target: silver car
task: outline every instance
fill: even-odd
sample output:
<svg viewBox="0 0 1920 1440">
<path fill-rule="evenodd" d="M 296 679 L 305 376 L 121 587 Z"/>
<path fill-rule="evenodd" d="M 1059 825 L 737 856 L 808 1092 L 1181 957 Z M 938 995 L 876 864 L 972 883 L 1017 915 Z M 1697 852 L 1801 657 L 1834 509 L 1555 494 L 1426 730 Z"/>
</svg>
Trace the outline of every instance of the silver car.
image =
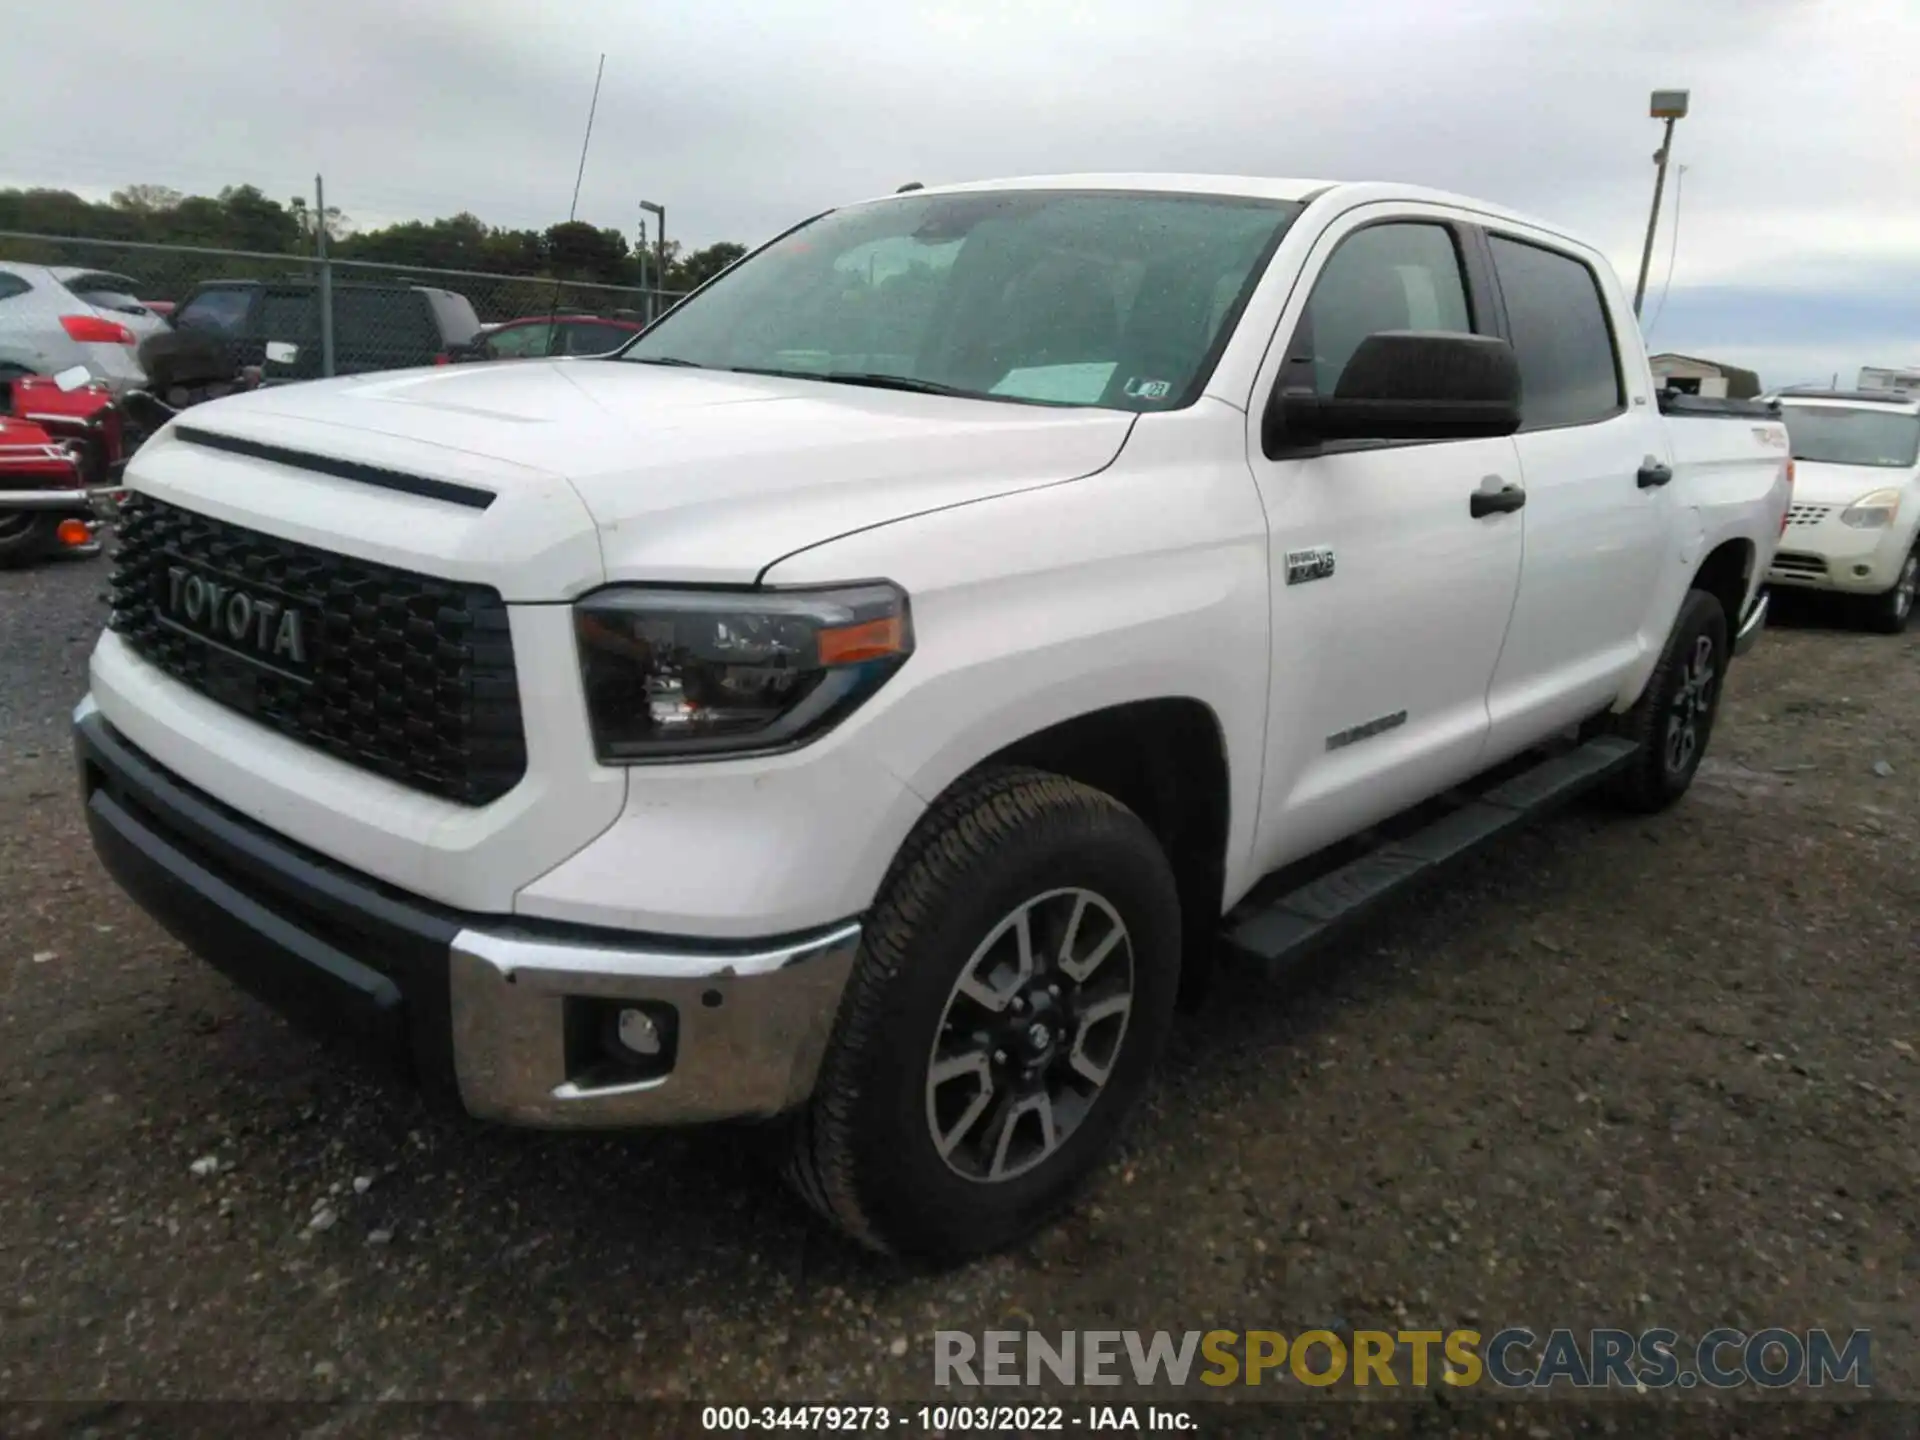
<svg viewBox="0 0 1920 1440">
<path fill-rule="evenodd" d="M 119 393 L 144 381 L 135 348 L 144 337 L 168 327 L 165 321 L 132 296 L 136 282 L 122 275 L 77 267 L 51 267 L 0 261 L 0 381 L 24 374 L 54 374 L 78 365 Z"/>
</svg>

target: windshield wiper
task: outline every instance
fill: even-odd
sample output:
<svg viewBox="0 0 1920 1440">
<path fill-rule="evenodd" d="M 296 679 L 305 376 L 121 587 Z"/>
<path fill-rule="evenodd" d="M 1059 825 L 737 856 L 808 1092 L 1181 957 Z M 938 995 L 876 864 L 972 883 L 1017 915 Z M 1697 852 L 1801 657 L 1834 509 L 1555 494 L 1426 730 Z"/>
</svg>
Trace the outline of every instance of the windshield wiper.
<svg viewBox="0 0 1920 1440">
<path fill-rule="evenodd" d="M 930 394 L 982 398 L 979 392 L 938 382 L 881 372 L 860 372 L 842 371 L 830 372 L 764 367 L 730 367 L 734 372 L 788 378 L 808 379 L 817 381 Z"/>
<path fill-rule="evenodd" d="M 625 357 L 629 363 L 636 363 L 661 366 L 693 368 L 708 368 L 693 360 L 670 356 L 660 357 Z"/>
</svg>

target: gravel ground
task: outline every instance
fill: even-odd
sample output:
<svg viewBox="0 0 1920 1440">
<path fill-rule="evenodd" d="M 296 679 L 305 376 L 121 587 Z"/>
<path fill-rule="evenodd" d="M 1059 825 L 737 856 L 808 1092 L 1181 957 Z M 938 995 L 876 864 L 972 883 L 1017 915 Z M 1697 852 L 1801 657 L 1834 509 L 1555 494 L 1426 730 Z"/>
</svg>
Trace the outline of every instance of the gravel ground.
<svg viewBox="0 0 1920 1440">
<path fill-rule="evenodd" d="M 433 1113 L 300 1039 L 161 934 L 104 878 L 87 847 L 65 750 L 66 711 L 82 691 L 104 567 L 97 561 L 0 576 L 0 1190 L 0 1399 L 692 1399 L 718 1403 L 931 1398 L 934 1329 L 1572 1327 L 1872 1327 L 1878 1392 L 1919 1398 L 1916 1095 L 1920 641 L 1849 634 L 1811 619 L 1777 629 L 1735 671 L 1712 754 L 1687 802 L 1653 821 L 1578 810 L 1477 860 L 1439 897 L 1382 918 L 1342 964 L 1276 990 L 1233 979 L 1181 1031 L 1164 1079 L 1120 1160 L 1082 1211 L 1018 1252 L 943 1275 L 869 1261 L 811 1224 L 736 1130 L 600 1138 L 499 1131 Z M 1512 1433 L 1585 1422 L 1536 1403 Z"/>
</svg>

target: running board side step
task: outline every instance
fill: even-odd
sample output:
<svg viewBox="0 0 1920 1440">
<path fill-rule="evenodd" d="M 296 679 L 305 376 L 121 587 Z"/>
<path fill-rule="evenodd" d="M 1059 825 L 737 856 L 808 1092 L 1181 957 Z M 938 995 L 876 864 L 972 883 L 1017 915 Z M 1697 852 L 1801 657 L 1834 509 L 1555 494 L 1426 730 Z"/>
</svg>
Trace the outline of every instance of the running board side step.
<svg viewBox="0 0 1920 1440">
<path fill-rule="evenodd" d="M 1228 916 L 1223 938 L 1232 959 L 1259 964 L 1274 974 L 1303 958 L 1373 910 L 1380 901 L 1435 876 L 1448 865 L 1499 836 L 1545 817 L 1627 766 L 1638 751 L 1633 743 L 1617 736 L 1603 736 L 1542 761 L 1473 798 L 1412 834 L 1391 841 L 1261 906 Z"/>
</svg>

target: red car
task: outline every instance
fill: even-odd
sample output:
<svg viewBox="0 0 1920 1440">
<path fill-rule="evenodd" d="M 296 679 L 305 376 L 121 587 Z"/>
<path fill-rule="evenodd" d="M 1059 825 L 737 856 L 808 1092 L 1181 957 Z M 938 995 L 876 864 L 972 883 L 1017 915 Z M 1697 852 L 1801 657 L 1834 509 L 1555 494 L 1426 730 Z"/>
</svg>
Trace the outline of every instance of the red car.
<svg viewBox="0 0 1920 1440">
<path fill-rule="evenodd" d="M 490 360 L 563 356 L 588 356 L 606 354 L 628 343 L 645 328 L 643 322 L 592 315 L 559 315 L 519 318 L 488 327 L 456 359 Z"/>
<path fill-rule="evenodd" d="M 98 533 L 112 495 L 102 487 L 116 481 L 124 461 L 124 434 L 118 408 L 102 384 L 89 384 L 64 392 L 50 379 L 35 377 L 0 384 L 0 569 L 26 564 L 54 551 L 85 555 L 99 552 Z"/>
</svg>

